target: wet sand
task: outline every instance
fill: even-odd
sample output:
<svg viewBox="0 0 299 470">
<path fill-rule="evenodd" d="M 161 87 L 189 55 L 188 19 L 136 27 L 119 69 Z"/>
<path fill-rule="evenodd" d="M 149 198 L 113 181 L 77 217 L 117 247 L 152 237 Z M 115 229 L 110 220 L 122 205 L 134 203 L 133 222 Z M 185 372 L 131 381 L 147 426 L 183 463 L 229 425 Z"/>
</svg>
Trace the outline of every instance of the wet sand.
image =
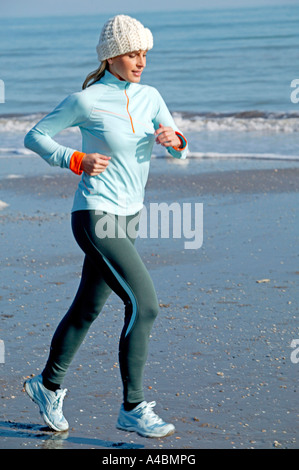
<svg viewBox="0 0 299 470">
<path fill-rule="evenodd" d="M 156 412 L 176 426 L 176 433 L 164 439 L 150 439 L 115 429 L 115 425 L 122 396 L 117 351 L 123 316 L 122 303 L 112 294 L 98 319 L 93 324 L 70 368 L 64 384 L 68 391 L 64 404 L 64 413 L 70 424 L 68 433 L 53 433 L 43 424 L 36 405 L 25 395 L 22 383 L 27 376 L 40 373 L 47 358 L 49 343 L 57 325 L 71 303 L 79 282 L 83 255 L 73 239 L 70 227 L 70 210 L 78 178 L 65 170 L 49 168 L 40 158 L 1 159 L 0 184 L 0 200 L 7 204 L 0 212 L 1 267 L 0 304 L 0 337 L 5 343 L 5 362 L 0 365 L 0 449 L 103 449 L 107 451 L 125 449 L 166 450 L 215 449 L 298 449 L 298 380 L 299 364 L 291 360 L 291 340 L 298 338 L 298 190 L 299 163 L 294 162 L 241 160 L 213 161 L 190 158 L 187 163 L 158 159 L 153 160 L 144 205 L 154 202 L 203 203 L 203 245 L 198 249 L 186 249 L 183 238 L 138 238 L 136 245 L 155 283 L 161 309 L 153 330 L 145 375 L 146 400 L 157 402 Z"/>
</svg>

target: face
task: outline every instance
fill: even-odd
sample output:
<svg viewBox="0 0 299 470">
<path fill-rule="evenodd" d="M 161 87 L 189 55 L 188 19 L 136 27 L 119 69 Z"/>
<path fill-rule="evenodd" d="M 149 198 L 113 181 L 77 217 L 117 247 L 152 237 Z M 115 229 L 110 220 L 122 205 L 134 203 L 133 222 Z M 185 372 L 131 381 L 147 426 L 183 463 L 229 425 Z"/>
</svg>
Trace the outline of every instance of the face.
<svg viewBox="0 0 299 470">
<path fill-rule="evenodd" d="M 114 75 L 120 80 L 126 81 L 134 83 L 140 83 L 141 75 L 146 65 L 146 57 L 147 51 L 136 51 L 108 59 L 109 69 L 110 73 Z"/>
</svg>

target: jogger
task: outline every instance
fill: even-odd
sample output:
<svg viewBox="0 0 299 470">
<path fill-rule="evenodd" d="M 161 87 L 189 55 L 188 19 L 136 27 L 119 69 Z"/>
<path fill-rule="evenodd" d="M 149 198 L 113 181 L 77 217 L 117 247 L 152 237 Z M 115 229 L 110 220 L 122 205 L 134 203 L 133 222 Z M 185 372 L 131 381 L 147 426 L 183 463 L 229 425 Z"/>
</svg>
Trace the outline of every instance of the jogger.
<svg viewBox="0 0 299 470">
<path fill-rule="evenodd" d="M 61 384 L 74 355 L 82 342 L 92 322 L 96 319 L 112 290 L 123 300 L 125 307 L 125 321 L 119 344 L 119 359 L 121 375 L 124 387 L 124 402 L 137 403 L 144 401 L 143 388 L 143 370 L 147 355 L 149 334 L 158 311 L 158 301 L 152 280 L 144 264 L 134 246 L 135 238 L 126 232 L 130 222 L 137 222 L 138 214 L 125 217 L 121 216 L 121 224 L 118 217 L 111 214 L 83 210 L 72 213 L 72 227 L 75 238 L 85 254 L 85 258 L 80 285 L 73 303 L 65 316 L 60 323 L 53 337 L 49 359 L 42 374 L 47 380 L 56 384 Z M 107 222 L 112 236 L 107 236 L 106 231 L 99 233 L 102 220 L 104 226 Z"/>
<path fill-rule="evenodd" d="M 101 33 L 97 50 L 100 67 L 88 75 L 82 86 L 82 91 L 71 94 L 29 131 L 25 138 L 25 146 L 40 155 L 48 164 L 69 169 L 81 177 L 74 199 L 72 210 L 72 227 L 75 238 L 85 255 L 81 281 L 75 299 L 57 328 L 52 340 L 49 356 L 42 374 L 25 382 L 25 390 L 34 402 L 38 404 L 44 420 L 53 430 L 64 431 L 70 426 L 63 415 L 62 404 L 66 391 L 60 388 L 71 361 L 86 335 L 91 324 L 96 319 L 112 291 L 122 299 L 125 308 L 124 324 L 119 343 L 119 358 L 121 377 L 123 385 L 123 399 L 116 427 L 150 437 L 164 437 L 174 432 L 174 425 L 166 423 L 153 412 L 155 402 L 148 403 L 144 400 L 143 385 L 143 372 L 147 356 L 149 335 L 158 312 L 158 302 L 153 282 L 134 245 L 138 229 L 138 221 L 141 214 L 153 146 L 155 142 L 163 147 L 175 158 L 184 159 L 187 155 L 188 143 L 177 127 L 162 97 L 154 87 L 139 84 L 142 73 L 146 65 L 146 54 L 153 46 L 152 32 L 137 20 L 126 15 L 118 15 L 106 22 Z M 82 152 L 59 144 L 52 138 L 63 129 L 78 126 L 82 135 Z"/>
</svg>

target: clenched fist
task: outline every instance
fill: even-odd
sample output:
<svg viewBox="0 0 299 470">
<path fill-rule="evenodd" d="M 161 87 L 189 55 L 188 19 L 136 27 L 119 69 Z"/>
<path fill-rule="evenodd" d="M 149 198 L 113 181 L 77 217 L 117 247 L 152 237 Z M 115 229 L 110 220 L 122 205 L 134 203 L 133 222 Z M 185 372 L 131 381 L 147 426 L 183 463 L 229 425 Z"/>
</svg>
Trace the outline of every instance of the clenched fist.
<svg viewBox="0 0 299 470">
<path fill-rule="evenodd" d="M 181 141 L 174 131 L 171 127 L 166 127 L 161 124 L 160 124 L 158 129 L 155 132 L 156 139 L 156 143 L 161 145 L 165 147 L 175 146 L 177 147 L 181 147 Z"/>
<path fill-rule="evenodd" d="M 86 154 L 83 158 L 81 164 L 81 169 L 90 176 L 95 176 L 103 172 L 107 167 L 111 158 L 111 157 L 106 156 L 98 153 L 89 153 L 91 154 Z"/>
</svg>

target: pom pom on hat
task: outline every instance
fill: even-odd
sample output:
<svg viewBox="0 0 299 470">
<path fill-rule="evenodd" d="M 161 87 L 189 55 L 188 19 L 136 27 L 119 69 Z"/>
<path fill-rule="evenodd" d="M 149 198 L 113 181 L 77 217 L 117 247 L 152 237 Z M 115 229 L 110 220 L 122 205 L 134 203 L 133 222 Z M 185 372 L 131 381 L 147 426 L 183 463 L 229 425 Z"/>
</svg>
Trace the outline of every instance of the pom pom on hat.
<svg viewBox="0 0 299 470">
<path fill-rule="evenodd" d="M 96 48 L 99 61 L 101 62 L 109 58 L 111 58 L 131 52 L 135 51 L 152 49 L 153 45 L 153 37 L 151 31 L 143 26 L 138 20 L 126 15 L 117 15 L 107 21 L 104 25 L 100 35 L 99 42 Z"/>
</svg>

